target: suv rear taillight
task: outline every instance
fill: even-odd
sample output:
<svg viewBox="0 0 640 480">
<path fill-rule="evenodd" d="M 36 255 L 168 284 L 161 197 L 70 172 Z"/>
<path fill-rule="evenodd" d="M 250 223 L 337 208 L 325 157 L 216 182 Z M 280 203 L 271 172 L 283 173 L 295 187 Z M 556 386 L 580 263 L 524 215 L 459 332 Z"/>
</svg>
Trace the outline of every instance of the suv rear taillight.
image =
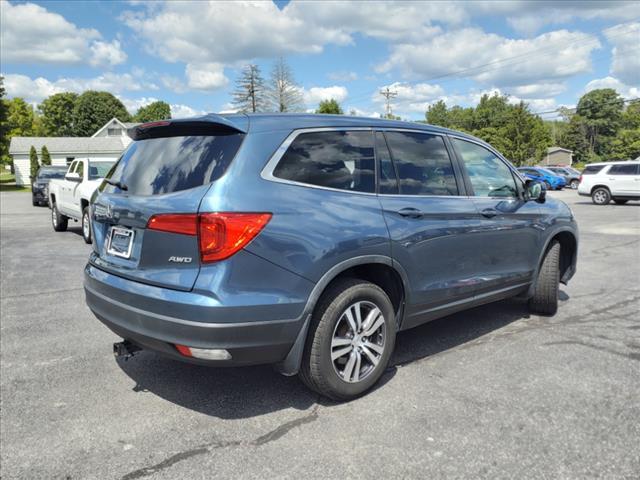
<svg viewBox="0 0 640 480">
<path fill-rule="evenodd" d="M 581 174 L 579 178 L 579 183 L 581 183 L 583 179 L 583 177 Z"/>
<path fill-rule="evenodd" d="M 207 263 L 223 260 L 233 255 L 248 244 L 264 228 L 271 218 L 271 213 L 230 213 L 174 214 L 160 214 L 152 216 L 147 223 L 147 229 L 187 235 L 198 236 L 198 239 L 201 261 Z"/>
</svg>

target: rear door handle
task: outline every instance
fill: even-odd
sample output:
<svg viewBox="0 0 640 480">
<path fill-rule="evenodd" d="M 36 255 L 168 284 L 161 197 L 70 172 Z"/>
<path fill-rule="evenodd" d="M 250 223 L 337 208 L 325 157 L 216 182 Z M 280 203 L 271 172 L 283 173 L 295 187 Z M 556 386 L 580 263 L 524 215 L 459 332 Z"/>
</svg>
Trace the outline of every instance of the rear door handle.
<svg viewBox="0 0 640 480">
<path fill-rule="evenodd" d="M 492 208 L 485 208 L 487 209 L 483 209 L 480 213 L 482 213 L 480 214 L 487 218 L 492 218 L 496 216 L 499 212 L 496 210 Z"/>
<path fill-rule="evenodd" d="M 415 208 L 410 207 L 406 207 L 401 209 L 397 211 L 398 214 L 404 217 L 413 218 L 420 218 L 425 215 L 424 214 L 423 212 Z"/>
</svg>

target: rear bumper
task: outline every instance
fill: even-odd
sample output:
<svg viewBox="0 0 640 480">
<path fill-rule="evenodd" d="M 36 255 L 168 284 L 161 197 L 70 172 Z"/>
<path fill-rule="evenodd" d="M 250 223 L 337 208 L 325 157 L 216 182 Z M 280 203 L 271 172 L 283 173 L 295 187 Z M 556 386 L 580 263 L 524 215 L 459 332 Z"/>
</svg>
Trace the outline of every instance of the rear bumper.
<svg viewBox="0 0 640 480">
<path fill-rule="evenodd" d="M 269 318 L 269 305 L 263 308 L 264 315 L 259 316 L 256 307 L 229 307 L 221 305 L 216 299 L 194 292 L 183 292 L 142 284 L 107 273 L 90 264 L 85 267 L 85 291 L 87 304 L 98 319 L 116 334 L 145 349 L 152 350 L 164 355 L 188 362 L 216 366 L 234 366 L 275 363 L 284 359 L 294 343 L 303 322 L 302 318 Z M 201 360 L 183 356 L 175 349 L 175 344 L 206 349 L 226 349 L 231 355 L 231 360 Z M 228 318 L 238 319 L 244 317 L 242 321 L 229 322 Z"/>
</svg>

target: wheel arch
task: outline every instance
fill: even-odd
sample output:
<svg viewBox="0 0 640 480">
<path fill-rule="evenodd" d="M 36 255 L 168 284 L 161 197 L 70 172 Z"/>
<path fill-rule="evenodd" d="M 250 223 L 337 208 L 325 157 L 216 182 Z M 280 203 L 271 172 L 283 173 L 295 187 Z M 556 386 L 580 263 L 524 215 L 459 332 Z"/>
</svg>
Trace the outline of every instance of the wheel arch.
<svg viewBox="0 0 640 480">
<path fill-rule="evenodd" d="M 275 367 L 283 375 L 294 375 L 299 371 L 302 355 L 307 338 L 309 323 L 319 300 L 323 293 L 336 281 L 343 278 L 361 278 L 377 285 L 387 293 L 393 305 L 398 325 L 402 322 L 405 305 L 409 296 L 408 291 L 408 276 L 402 267 L 391 258 L 383 255 L 366 255 L 352 258 L 339 263 L 327 271 L 315 285 L 308 299 L 302 315 L 303 325 L 299 332 L 295 342 L 286 358 Z"/>
<path fill-rule="evenodd" d="M 592 186 L 590 190 L 590 195 L 593 195 L 593 193 L 596 189 L 600 188 L 604 188 L 605 189 L 611 194 L 611 190 L 608 185 L 604 184 L 597 184 L 593 186 Z"/>
<path fill-rule="evenodd" d="M 554 241 L 560 242 L 560 282 L 566 284 L 575 273 L 577 261 L 578 243 L 578 239 L 577 232 L 569 227 L 559 228 L 549 235 L 539 256 L 535 273 L 533 278 L 537 279 L 543 261 L 547 252 Z M 526 295 L 531 296 L 533 292 L 535 281 L 533 281 Z"/>
</svg>

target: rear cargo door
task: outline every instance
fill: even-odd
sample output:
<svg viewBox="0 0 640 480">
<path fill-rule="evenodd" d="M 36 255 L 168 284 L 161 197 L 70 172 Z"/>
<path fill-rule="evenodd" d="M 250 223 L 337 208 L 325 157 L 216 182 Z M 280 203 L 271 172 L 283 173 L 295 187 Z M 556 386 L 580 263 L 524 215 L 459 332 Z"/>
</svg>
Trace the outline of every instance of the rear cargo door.
<svg viewBox="0 0 640 480">
<path fill-rule="evenodd" d="M 135 140 L 108 174 L 94 198 L 92 206 L 92 225 L 94 237 L 94 252 L 89 261 L 99 268 L 129 279 L 153 285 L 180 290 L 191 290 L 200 270 L 200 255 L 196 230 L 187 229 L 182 233 L 159 230 L 149 227 L 149 222 L 154 216 L 175 214 L 180 216 L 181 222 L 188 225 L 190 217 L 196 222 L 201 200 L 213 182 L 220 178 L 239 149 L 244 137 L 243 130 L 215 122 L 196 122 L 174 121 L 143 125 L 130 134 Z"/>
</svg>

